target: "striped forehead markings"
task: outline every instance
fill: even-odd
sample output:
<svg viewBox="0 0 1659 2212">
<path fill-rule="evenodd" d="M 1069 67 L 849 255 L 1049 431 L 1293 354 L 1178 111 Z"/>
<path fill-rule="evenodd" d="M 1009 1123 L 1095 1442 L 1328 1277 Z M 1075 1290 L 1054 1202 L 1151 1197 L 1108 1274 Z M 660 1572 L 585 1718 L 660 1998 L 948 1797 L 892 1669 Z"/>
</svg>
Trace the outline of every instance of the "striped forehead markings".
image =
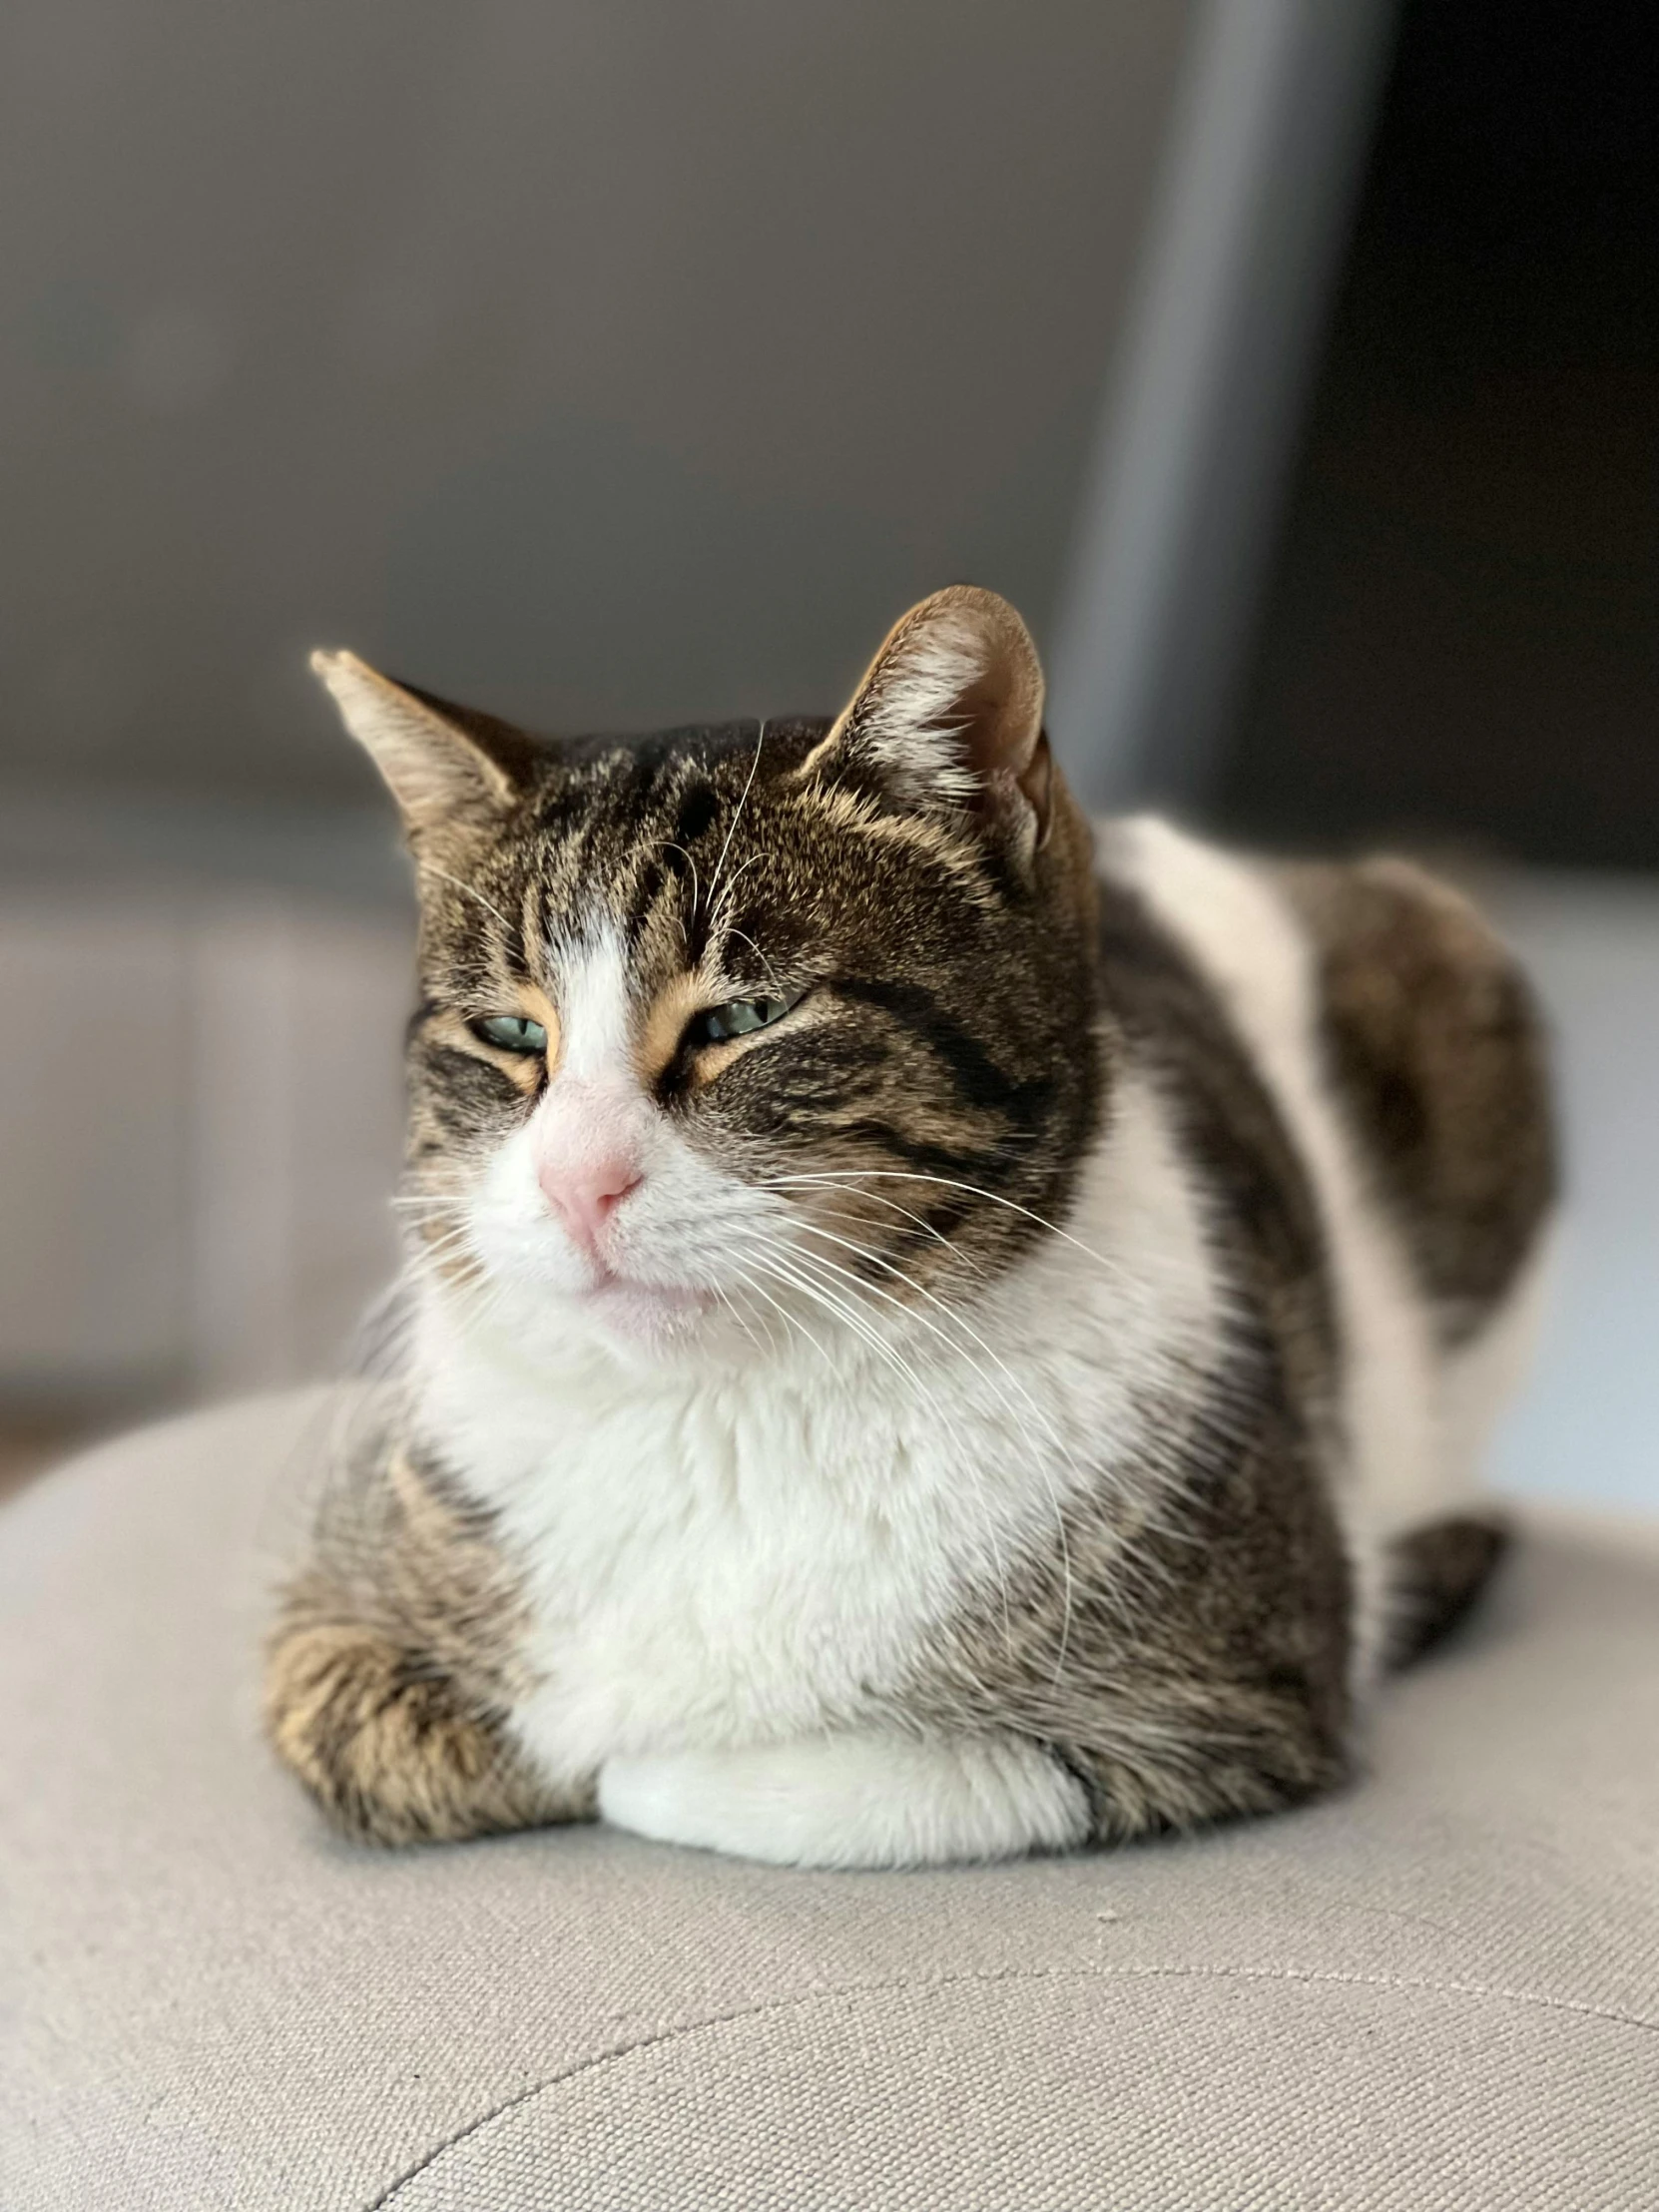
<svg viewBox="0 0 1659 2212">
<path fill-rule="evenodd" d="M 681 798 L 672 833 L 674 841 L 683 846 L 692 844 L 709 830 L 719 811 L 719 800 L 712 784 L 699 775 L 688 787 Z"/>
</svg>

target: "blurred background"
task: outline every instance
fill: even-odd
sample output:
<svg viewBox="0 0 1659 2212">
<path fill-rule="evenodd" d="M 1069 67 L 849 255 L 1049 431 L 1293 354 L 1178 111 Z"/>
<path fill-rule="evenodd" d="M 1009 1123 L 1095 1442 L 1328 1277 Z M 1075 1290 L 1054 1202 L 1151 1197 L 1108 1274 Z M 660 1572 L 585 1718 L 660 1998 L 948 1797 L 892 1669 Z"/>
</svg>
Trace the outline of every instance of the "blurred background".
<svg viewBox="0 0 1659 2212">
<path fill-rule="evenodd" d="M 387 808 L 303 673 L 312 644 L 348 644 L 399 675 L 547 729 L 624 729 L 711 716 L 835 708 L 895 613 L 946 580 L 987 582 L 1024 609 L 1050 662 L 1055 744 L 1091 803 L 1167 806 L 1198 826 L 1286 847 L 1400 843 L 1456 869 L 1490 901 L 1537 972 L 1562 1051 L 1572 1191 L 1563 1273 L 1537 1381 L 1499 1455 L 1511 1486 L 1659 1507 L 1659 140 L 1644 102 L 1659 77 L 1659 15 L 1643 0 L 477 0 L 464 12 L 412 0 L 10 0 L 0 50 L 0 1483 L 86 1432 L 172 1403 L 326 1371 L 388 1265 L 411 918 Z"/>
</svg>

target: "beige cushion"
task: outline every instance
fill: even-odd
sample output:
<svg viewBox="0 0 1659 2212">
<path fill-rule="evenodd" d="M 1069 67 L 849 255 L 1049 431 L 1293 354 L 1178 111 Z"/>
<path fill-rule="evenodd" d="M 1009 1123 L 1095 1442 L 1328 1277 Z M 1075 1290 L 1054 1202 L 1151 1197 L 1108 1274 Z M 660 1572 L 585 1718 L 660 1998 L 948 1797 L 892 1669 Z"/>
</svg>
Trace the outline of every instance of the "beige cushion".
<svg viewBox="0 0 1659 2212">
<path fill-rule="evenodd" d="M 767 1871 L 584 1829 L 388 1857 L 334 1843 L 264 1753 L 253 1722 L 263 1586 L 293 1527 L 301 1444 L 316 1402 L 283 1399 L 194 1419 L 122 1441 L 38 1486 L 0 1516 L 0 2205 L 25 2212 L 397 2207 L 397 2212 L 798 2207 L 1398 2208 L 1410 2212 L 1659 2206 L 1659 1554 L 1636 1539 L 1572 1529 L 1535 1532 L 1479 1625 L 1390 1696 L 1374 1736 L 1372 1777 L 1340 1803 L 1176 1846 L 992 1870 L 872 1877 Z"/>
</svg>

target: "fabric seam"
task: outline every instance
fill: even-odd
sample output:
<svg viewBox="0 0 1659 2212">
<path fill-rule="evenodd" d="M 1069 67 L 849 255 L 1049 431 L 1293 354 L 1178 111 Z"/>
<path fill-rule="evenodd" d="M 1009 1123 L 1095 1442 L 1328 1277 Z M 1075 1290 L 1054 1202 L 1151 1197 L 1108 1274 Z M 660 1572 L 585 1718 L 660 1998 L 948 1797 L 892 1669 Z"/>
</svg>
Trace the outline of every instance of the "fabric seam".
<svg viewBox="0 0 1659 2212">
<path fill-rule="evenodd" d="M 773 1998 L 666 2025 L 580 2059 L 493 2106 L 444 2138 L 370 2200 L 363 2212 L 386 2212 L 405 2188 L 449 2152 L 495 2120 L 578 2077 L 647 2049 L 743 2020 L 834 1998 L 910 1989 L 923 1991 L 1011 1982 L 1135 1980 L 1139 1979 L 1238 1980 L 1381 1988 L 1490 1999 L 1596 2019 L 1649 2032 L 1659 2032 L 1659 2020 L 1569 1998 L 1475 1982 L 1313 1969 L 1231 1966 L 1129 1964 L 1035 1969 L 1013 1968 L 931 1976 L 906 1976 L 814 1985 Z"/>
</svg>

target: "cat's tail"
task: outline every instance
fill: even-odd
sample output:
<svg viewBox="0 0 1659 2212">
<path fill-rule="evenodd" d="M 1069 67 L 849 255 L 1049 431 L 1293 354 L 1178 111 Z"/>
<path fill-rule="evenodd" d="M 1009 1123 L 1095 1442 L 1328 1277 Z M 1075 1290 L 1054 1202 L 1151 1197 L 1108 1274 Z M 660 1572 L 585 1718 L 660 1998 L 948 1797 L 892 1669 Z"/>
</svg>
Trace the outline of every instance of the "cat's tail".
<svg viewBox="0 0 1659 2212">
<path fill-rule="evenodd" d="M 1392 1671 L 1408 1666 L 1440 1642 L 1468 1614 L 1510 1545 L 1508 1524 L 1494 1514 L 1457 1514 L 1419 1525 L 1394 1538 L 1388 1546 L 1389 1626 L 1384 1661 Z"/>
</svg>

